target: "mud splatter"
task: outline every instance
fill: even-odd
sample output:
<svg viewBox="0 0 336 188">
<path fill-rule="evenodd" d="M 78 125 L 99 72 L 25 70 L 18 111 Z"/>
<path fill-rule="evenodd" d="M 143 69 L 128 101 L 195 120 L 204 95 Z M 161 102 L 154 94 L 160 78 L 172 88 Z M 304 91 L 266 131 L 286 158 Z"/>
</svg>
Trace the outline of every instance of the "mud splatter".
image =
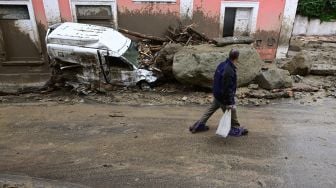
<svg viewBox="0 0 336 188">
<path fill-rule="evenodd" d="M 146 34 L 148 34 L 160 36 L 164 36 L 165 33 L 168 27 L 177 25 L 179 22 L 179 17 L 175 12 L 171 12 L 169 11 L 165 13 L 161 11 L 158 12 L 153 10 L 150 6 L 148 8 L 140 10 L 136 10 L 132 11 L 128 10 L 127 9 L 122 12 L 120 10 L 118 13 L 118 22 L 120 27 L 139 32 Z"/>
<path fill-rule="evenodd" d="M 216 37 L 218 37 L 220 32 L 219 29 L 219 22 L 218 17 L 214 17 L 210 16 L 205 13 L 201 9 L 197 9 L 194 13 L 193 15 L 192 22 L 197 24 L 197 30 L 205 34 L 209 37 L 211 38 Z"/>
<path fill-rule="evenodd" d="M 254 35 L 254 37 L 256 41 L 254 46 L 258 51 L 260 55 L 263 60 L 272 60 L 274 59 L 276 54 L 276 50 L 278 46 L 279 38 L 279 32 L 277 31 L 270 31 L 258 30 Z"/>
<path fill-rule="evenodd" d="M 37 47 L 36 45 L 29 36 L 28 34 L 24 33 L 16 26 L 15 21 L 9 20 L 2 20 L 0 23 L 0 27 L 3 32 L 3 37 L 6 56 L 6 60 L 10 61 L 35 60 L 40 60 L 41 56 L 40 52 Z"/>
</svg>

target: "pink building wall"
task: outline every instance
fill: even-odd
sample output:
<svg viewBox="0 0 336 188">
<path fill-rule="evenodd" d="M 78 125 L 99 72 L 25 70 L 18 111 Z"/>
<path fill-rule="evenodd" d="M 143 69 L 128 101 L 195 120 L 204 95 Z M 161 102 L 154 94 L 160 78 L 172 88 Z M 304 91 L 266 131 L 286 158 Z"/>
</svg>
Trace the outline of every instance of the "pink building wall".
<svg viewBox="0 0 336 188">
<path fill-rule="evenodd" d="M 179 0 L 175 3 L 156 4 L 150 3 L 139 3 L 141 2 L 136 3 L 131 0 L 124 0 L 122 1 L 118 1 L 118 23 L 119 27 L 125 28 L 148 34 L 159 35 L 163 35 L 167 29 L 171 25 L 175 25 L 179 20 L 179 13 L 180 9 L 179 5 L 181 0 Z"/>
<path fill-rule="evenodd" d="M 251 0 L 254 2 L 259 2 L 259 11 L 257 21 L 257 30 L 255 34 L 255 39 L 261 41 L 258 45 L 259 46 L 255 45 L 263 60 L 273 60 L 275 56 L 278 42 L 285 3 L 285 0 L 263 0 L 255 1 Z M 193 21 L 199 24 L 199 30 L 205 33 L 209 36 L 214 37 L 218 37 L 220 32 L 219 27 L 219 21 L 221 4 L 222 0 L 194 0 L 194 16 Z M 245 1 L 249 2 L 248 0 Z"/>
<path fill-rule="evenodd" d="M 34 11 L 35 17 L 37 24 L 39 24 L 45 27 L 47 27 L 47 21 L 44 8 L 43 1 L 44 0 L 32 0 L 33 7 Z"/>
<path fill-rule="evenodd" d="M 180 16 L 180 0 L 177 0 L 176 3 L 155 3 L 135 2 L 132 0 L 117 0 L 117 17 L 119 27 L 147 34 L 158 35 L 164 35 L 164 34 L 169 26 L 176 25 L 181 21 Z M 273 60 L 275 56 L 281 28 L 281 24 L 286 0 L 245 0 L 246 2 L 259 2 L 259 11 L 256 25 L 257 29 L 254 35 L 256 41 L 255 45 L 263 60 Z M 204 33 L 210 37 L 219 37 L 221 32 L 220 29 L 220 23 L 221 3 L 224 0 L 193 0 L 193 14 L 192 19 L 181 20 L 186 23 L 184 24 L 196 23 L 199 31 Z M 58 0 L 61 19 L 63 21 L 73 21 L 69 0 Z M 33 0 L 37 22 L 41 23 L 42 25 L 47 26 L 47 22 L 44 9 L 43 8 L 43 0 Z M 239 2 L 243 2 L 244 0 L 240 0 Z"/>
<path fill-rule="evenodd" d="M 177 0 L 176 4 L 161 4 L 135 3 L 129 0 L 118 1 L 118 16 L 119 26 L 145 33 L 152 34 L 162 34 L 169 25 L 176 24 L 179 20 L 179 13 L 180 11 L 179 0 Z M 256 47 L 262 58 L 266 60 L 273 60 L 275 56 L 281 27 L 281 23 L 286 0 L 251 0 L 254 2 L 259 2 L 259 11 L 257 21 L 257 30 L 254 37 L 259 41 Z M 219 37 L 220 33 L 220 18 L 221 4 L 222 0 L 194 0 L 193 9 L 193 19 L 186 22 L 197 23 L 197 29 L 210 37 Z"/>
<path fill-rule="evenodd" d="M 72 16 L 70 7 L 70 3 L 69 0 L 58 0 L 59 4 L 60 13 L 61 19 L 63 22 L 71 22 L 72 20 Z"/>
<path fill-rule="evenodd" d="M 278 44 L 281 27 L 286 0 L 271 0 L 273 1 L 265 0 L 259 0 L 260 3 L 257 24 L 257 31 L 255 36 L 256 40 L 261 40 L 261 44 L 256 47 L 261 57 L 266 60 L 273 60 L 275 57 Z"/>
</svg>

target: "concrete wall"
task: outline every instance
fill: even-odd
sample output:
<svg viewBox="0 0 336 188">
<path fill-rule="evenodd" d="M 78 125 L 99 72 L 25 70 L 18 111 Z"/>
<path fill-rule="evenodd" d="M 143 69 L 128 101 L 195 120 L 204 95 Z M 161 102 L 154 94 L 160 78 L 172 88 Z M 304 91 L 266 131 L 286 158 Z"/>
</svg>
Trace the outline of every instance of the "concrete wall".
<svg viewBox="0 0 336 188">
<path fill-rule="evenodd" d="M 319 36 L 324 35 L 336 35 L 336 21 L 332 22 L 322 22 L 318 19 L 312 19 L 310 20 L 306 17 L 302 17 L 304 16 L 297 15 L 295 19 L 294 27 L 293 31 L 293 35 L 315 35 Z"/>
<path fill-rule="evenodd" d="M 298 0 L 286 0 L 284 15 L 282 20 L 281 29 L 278 46 L 276 57 L 277 58 L 285 58 L 287 55 L 288 50 L 289 46 L 289 42 L 292 35 L 293 28 L 295 19 L 296 12 L 297 10 Z"/>
</svg>

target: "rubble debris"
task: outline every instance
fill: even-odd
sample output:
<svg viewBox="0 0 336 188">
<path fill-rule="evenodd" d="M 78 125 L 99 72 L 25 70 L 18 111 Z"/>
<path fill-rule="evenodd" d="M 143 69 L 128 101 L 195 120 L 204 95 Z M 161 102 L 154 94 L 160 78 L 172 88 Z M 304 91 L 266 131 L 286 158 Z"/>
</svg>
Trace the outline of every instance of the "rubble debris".
<svg viewBox="0 0 336 188">
<path fill-rule="evenodd" d="M 255 41 L 254 40 L 252 37 L 242 36 L 238 36 L 240 37 L 234 36 L 236 37 L 231 37 L 215 38 L 213 39 L 213 43 L 218 47 L 222 47 L 227 45 L 238 44 L 251 44 Z"/>
<path fill-rule="evenodd" d="M 309 74 L 310 73 L 311 65 L 312 67 L 311 62 L 303 52 L 301 52 L 296 55 L 296 57 L 295 55 L 291 61 L 287 62 L 281 66 L 282 69 L 287 70 L 288 70 L 291 75 L 299 75 L 304 76 Z"/>
<path fill-rule="evenodd" d="M 183 44 L 184 45 L 195 45 L 207 43 L 211 42 L 213 40 L 211 40 L 205 35 L 204 34 L 197 31 L 193 28 L 196 25 L 194 24 L 193 24 L 185 26 L 181 24 L 178 25 L 180 26 L 173 28 L 175 27 L 170 27 L 168 28 L 166 38 L 169 39 L 170 42 Z"/>
<path fill-rule="evenodd" d="M 289 50 L 292 51 L 298 52 L 302 51 L 303 47 L 304 49 L 305 44 L 302 39 L 296 37 L 292 37 L 290 41 Z"/>
<path fill-rule="evenodd" d="M 112 29 L 93 25 L 73 23 L 64 23 L 48 29 L 47 39 L 48 53 L 50 57 L 53 73 L 50 80 L 47 85 L 45 92 L 52 91 L 59 88 L 70 86 L 75 92 L 87 95 L 93 92 L 100 92 L 105 93 L 112 89 L 105 89 L 107 84 L 131 86 L 136 84 L 140 84 L 144 81 L 150 84 L 156 81 L 159 77 L 163 76 L 168 80 L 174 80 L 173 67 L 173 61 L 175 53 L 181 50 L 183 46 L 205 44 L 216 43 L 214 40 L 210 39 L 204 34 L 195 29 L 196 24 L 186 25 L 180 24 L 175 27 L 169 27 L 165 36 L 163 37 L 148 35 L 128 30 L 120 27 L 117 32 Z M 260 66 L 244 66 L 240 68 L 242 75 L 240 79 L 240 83 L 246 84 L 257 75 L 250 74 L 249 69 L 257 70 Z M 129 67 L 133 67 L 133 73 L 127 73 L 124 71 L 119 71 L 120 75 L 116 75 L 118 71 L 112 65 L 114 61 L 129 62 Z M 251 43 L 251 38 L 231 38 L 230 40 L 226 39 L 226 44 L 237 43 Z M 255 50 L 250 50 L 254 62 L 261 62 L 260 58 L 256 59 Z M 136 42 L 131 40 L 121 34 L 121 33 L 140 39 Z M 130 60 L 129 58 L 133 58 L 135 51 L 129 51 L 130 48 L 135 48 L 138 54 L 137 58 Z M 218 61 L 225 60 L 227 53 L 218 56 Z M 62 49 L 58 46 L 62 40 Z M 82 51 L 89 47 L 91 51 Z M 124 57 L 127 52 L 131 57 Z M 121 80 L 114 80 L 120 76 Z M 57 29 L 64 26 L 63 30 Z M 96 31 L 92 36 L 92 30 Z M 217 50 L 218 55 L 221 51 Z M 118 70 L 123 68 L 117 67 Z M 249 73 L 245 74 L 247 70 Z M 71 40 L 65 40 L 71 38 Z"/>
<path fill-rule="evenodd" d="M 279 90 L 275 92 L 271 92 L 266 90 L 250 90 L 252 91 L 243 94 L 245 98 L 249 98 L 264 99 L 269 99 L 286 98 L 290 98 L 291 96 L 291 91 L 289 90 Z"/>
<path fill-rule="evenodd" d="M 179 82 L 183 84 L 197 86 L 207 88 L 211 88 L 212 86 L 213 75 L 217 66 L 221 62 L 226 60 L 227 56 L 232 48 L 237 48 L 240 52 L 240 60 L 237 65 L 238 82 L 238 86 L 248 85 L 258 74 L 262 66 L 262 61 L 259 55 L 255 49 L 250 45 L 243 44 L 239 44 L 222 47 L 216 47 L 212 45 L 208 44 L 201 44 L 203 45 L 187 46 L 183 47 L 180 51 L 176 53 L 174 57 L 173 68 L 173 72 L 174 76 Z"/>
<path fill-rule="evenodd" d="M 256 90 L 259 89 L 259 85 L 257 84 L 249 84 L 248 87 L 250 89 Z"/>
<path fill-rule="evenodd" d="M 309 85 L 302 83 L 297 83 L 299 84 L 294 84 L 292 88 L 292 91 L 297 92 L 318 92 L 319 90 L 320 89 L 312 86 L 309 86 Z"/>
<path fill-rule="evenodd" d="M 292 78 L 293 79 L 295 83 L 297 83 L 301 82 L 304 78 L 302 76 L 298 75 L 293 75 Z"/>
<path fill-rule="evenodd" d="M 257 76 L 256 81 L 260 87 L 265 89 L 272 90 L 270 89 L 288 88 L 292 87 L 292 80 L 288 71 L 286 70 L 285 70 L 274 68 L 264 71 L 261 71 L 259 75 Z"/>
<path fill-rule="evenodd" d="M 324 76 L 331 75 L 336 75 L 336 65 L 324 64 L 313 64 L 311 70 L 311 74 L 316 75 L 320 75 Z"/>
<path fill-rule="evenodd" d="M 121 28 L 118 28 L 118 31 L 125 34 L 137 37 L 143 39 L 147 39 L 157 42 L 161 42 L 161 43 L 169 41 L 165 38 L 162 38 L 160 37 L 147 35 L 136 32 Z"/>
<path fill-rule="evenodd" d="M 62 23 L 58 27 L 48 30 L 46 42 L 51 64 L 53 74 L 49 82 L 50 88 L 60 85 L 61 87 L 70 86 L 77 92 L 87 95 L 94 91 L 107 92 L 100 86 L 106 84 L 110 84 L 128 86 L 134 86 L 145 82 L 151 85 L 159 79 L 154 68 L 147 66 L 141 66 L 138 61 L 139 53 L 150 60 L 153 59 L 152 54 L 149 54 L 150 50 L 143 49 L 138 51 L 135 42 L 124 36 L 120 33 L 111 28 L 104 27 L 86 24 L 74 23 Z M 152 39 L 160 40 L 157 37 Z M 146 60 L 143 56 L 141 60 Z"/>
</svg>

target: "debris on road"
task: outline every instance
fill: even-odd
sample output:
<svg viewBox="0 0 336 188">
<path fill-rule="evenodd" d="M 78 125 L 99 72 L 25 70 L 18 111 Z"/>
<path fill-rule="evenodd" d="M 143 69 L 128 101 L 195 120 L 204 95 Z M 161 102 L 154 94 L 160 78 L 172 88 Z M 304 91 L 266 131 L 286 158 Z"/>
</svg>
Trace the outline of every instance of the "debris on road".
<svg viewBox="0 0 336 188">
<path fill-rule="evenodd" d="M 336 96 L 336 67 L 334 54 L 336 47 L 333 37 L 293 37 L 287 59 L 277 61 L 277 66 L 286 70 L 266 66 L 262 62 L 255 48 L 250 44 L 254 42 L 253 38 L 247 37 L 228 37 L 211 39 L 196 30 L 195 24 L 187 25 L 181 25 L 170 27 L 165 36 L 151 36 L 120 28 L 120 32 L 139 40 L 132 41 L 114 30 L 109 38 L 105 37 L 100 38 L 99 35 L 111 29 L 88 25 L 89 28 L 100 28 L 96 37 L 86 38 L 85 32 L 90 33 L 89 29 L 80 31 L 84 34 L 80 37 L 70 36 L 79 40 L 71 41 L 66 38 L 58 38 L 54 36 L 57 27 L 51 27 L 48 32 L 47 47 L 51 57 L 52 77 L 44 88 L 24 88 L 16 93 L 0 92 L 0 102 L 6 102 L 10 97 L 30 95 L 27 93 L 37 93 L 34 100 L 39 102 L 54 101 L 71 104 L 85 101 L 81 98 L 67 98 L 57 97 L 53 99 L 45 99 L 52 91 L 70 88 L 77 93 L 86 95 L 91 100 L 109 103 L 118 103 L 137 104 L 141 103 L 156 104 L 206 104 L 212 101 L 209 95 L 214 71 L 218 63 L 226 58 L 230 49 L 236 48 L 241 51 L 240 61 L 237 66 L 239 87 L 245 91 L 238 94 L 238 99 L 242 100 L 242 104 L 249 104 L 260 105 L 269 103 L 271 99 L 285 98 L 292 97 L 300 100 L 311 95 L 317 99 L 321 96 Z M 113 45 L 108 42 L 111 37 L 124 41 L 127 45 Z M 166 84 L 161 87 L 151 88 L 158 79 Z M 143 91 L 129 87 L 137 84 Z M 94 50 L 88 51 L 84 46 L 92 46 Z M 90 44 L 91 39 L 96 41 Z M 309 100 L 315 101 L 311 96 Z M 194 96 L 189 96 L 192 91 Z M 112 115 L 109 117 L 120 117 Z M 75 44 L 75 48 L 70 47 Z"/>
<path fill-rule="evenodd" d="M 304 76 L 309 74 L 311 70 L 311 65 L 312 67 L 310 60 L 301 52 L 299 53 L 293 57 L 293 59 L 288 62 L 287 62 L 280 67 L 283 69 L 288 70 L 291 75 L 299 75 Z"/>
<path fill-rule="evenodd" d="M 270 90 L 275 89 L 287 88 L 292 87 L 292 80 L 290 75 L 288 71 L 276 68 L 273 68 L 268 70 L 262 71 L 260 73 L 256 78 L 256 81 L 258 85 L 262 88 Z"/>
<path fill-rule="evenodd" d="M 311 69 L 311 74 L 316 75 L 324 75 L 322 76 L 335 75 L 336 77 L 336 65 L 324 64 L 313 64 L 313 65 Z"/>
</svg>

